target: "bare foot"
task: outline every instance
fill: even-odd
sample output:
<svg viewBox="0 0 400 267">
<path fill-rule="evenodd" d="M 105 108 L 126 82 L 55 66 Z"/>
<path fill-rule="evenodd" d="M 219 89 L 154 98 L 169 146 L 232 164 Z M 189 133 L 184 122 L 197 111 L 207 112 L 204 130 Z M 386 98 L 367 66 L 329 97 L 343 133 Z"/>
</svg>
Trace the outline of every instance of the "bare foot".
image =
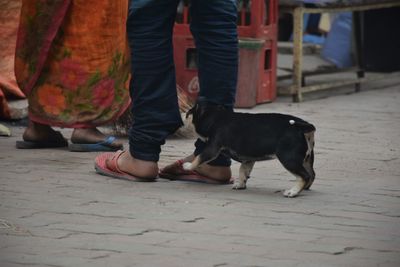
<svg viewBox="0 0 400 267">
<path fill-rule="evenodd" d="M 140 159 L 133 158 L 129 152 L 130 151 L 125 151 L 118 159 L 117 164 L 119 169 L 124 172 L 128 173 L 134 176 L 145 178 L 152 178 L 157 177 L 158 173 L 158 165 L 156 162 L 140 160 Z"/>
<path fill-rule="evenodd" d="M 214 166 L 207 164 L 202 164 L 196 168 L 196 172 L 197 172 L 201 175 L 223 182 L 228 180 L 230 179 L 232 175 L 230 167 L 222 166 Z M 162 172 L 173 174 L 180 174 L 182 171 L 182 167 L 180 164 L 175 162 L 163 168 Z M 181 160 L 184 162 L 190 162 L 194 159 L 194 155 L 193 154 Z"/>
<path fill-rule="evenodd" d="M 27 128 L 25 130 L 23 134 L 23 139 L 24 141 L 37 142 L 44 142 L 59 141 L 63 139 L 62 135 L 58 132 L 53 129 L 48 125 L 42 124 L 35 122 L 30 121 Z"/>
<path fill-rule="evenodd" d="M 106 135 L 105 135 L 96 128 L 75 128 L 71 136 L 71 142 L 77 144 L 93 144 L 104 141 L 106 137 Z M 111 146 L 117 148 L 121 148 L 123 147 L 123 143 L 119 140 L 115 140 L 115 141 L 111 143 Z"/>
</svg>

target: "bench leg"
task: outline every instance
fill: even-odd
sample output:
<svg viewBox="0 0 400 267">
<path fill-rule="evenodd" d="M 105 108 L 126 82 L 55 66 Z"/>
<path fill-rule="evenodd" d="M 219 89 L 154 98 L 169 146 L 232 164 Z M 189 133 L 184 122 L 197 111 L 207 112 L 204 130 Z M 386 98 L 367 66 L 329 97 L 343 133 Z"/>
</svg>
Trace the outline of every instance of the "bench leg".
<svg viewBox="0 0 400 267">
<path fill-rule="evenodd" d="M 303 57 L 302 59 L 303 45 L 303 16 L 304 12 L 302 7 L 295 7 L 293 14 L 293 46 L 294 44 L 293 51 L 293 82 L 292 86 L 291 91 L 293 102 L 302 102 L 302 93 L 301 91 L 303 78 L 302 77 L 302 65 Z"/>
<path fill-rule="evenodd" d="M 364 78 L 365 74 L 365 65 L 363 57 L 364 51 L 363 43 L 364 41 L 364 15 L 363 11 L 356 11 L 358 12 L 353 12 L 353 25 L 354 43 L 355 57 L 357 68 L 357 79 Z M 361 84 L 362 83 L 358 82 L 355 85 L 355 91 L 358 92 L 361 90 Z"/>
</svg>

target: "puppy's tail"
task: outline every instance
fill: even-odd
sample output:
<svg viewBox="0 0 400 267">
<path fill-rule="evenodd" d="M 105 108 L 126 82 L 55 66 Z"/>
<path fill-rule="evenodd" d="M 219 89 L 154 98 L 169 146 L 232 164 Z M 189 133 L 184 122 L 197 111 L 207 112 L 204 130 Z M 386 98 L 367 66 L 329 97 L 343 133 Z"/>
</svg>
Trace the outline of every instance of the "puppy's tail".
<svg viewBox="0 0 400 267">
<path fill-rule="evenodd" d="M 289 120 L 289 124 L 293 125 L 301 130 L 305 133 L 316 131 L 316 130 L 315 126 L 307 122 L 303 121 L 301 121 Z"/>
</svg>

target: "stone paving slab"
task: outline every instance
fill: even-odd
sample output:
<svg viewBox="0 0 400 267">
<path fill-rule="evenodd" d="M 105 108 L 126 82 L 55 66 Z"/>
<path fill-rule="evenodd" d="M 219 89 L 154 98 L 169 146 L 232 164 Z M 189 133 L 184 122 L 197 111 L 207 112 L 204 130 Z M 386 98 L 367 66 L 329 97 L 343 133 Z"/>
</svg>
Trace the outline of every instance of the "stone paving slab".
<svg viewBox="0 0 400 267">
<path fill-rule="evenodd" d="M 229 185 L 211 185 L 162 180 L 154 183 L 137 183 L 109 178 L 95 174 L 92 162 L 97 153 L 73 153 L 64 149 L 18 150 L 13 147 L 23 132 L 23 127 L 12 126 L 13 137 L 0 137 L 0 267 L 27 266 L 260 266 L 400 266 L 400 146 L 400 85 L 395 85 L 385 89 L 365 91 L 357 94 L 341 95 L 295 104 L 280 101 L 255 107 L 249 112 L 283 112 L 300 116 L 316 125 L 316 159 L 315 166 L 317 177 L 311 190 L 294 199 L 283 198 L 281 191 L 290 187 L 295 179 L 276 161 L 257 162 L 246 190 L 240 191 L 231 190 Z M 163 148 L 160 166 L 165 165 L 191 152 L 193 148 L 193 139 L 170 139 Z M 66 136 L 70 136 L 71 130 L 61 129 Z M 238 171 L 238 163 L 233 164 L 234 173 Z"/>
</svg>

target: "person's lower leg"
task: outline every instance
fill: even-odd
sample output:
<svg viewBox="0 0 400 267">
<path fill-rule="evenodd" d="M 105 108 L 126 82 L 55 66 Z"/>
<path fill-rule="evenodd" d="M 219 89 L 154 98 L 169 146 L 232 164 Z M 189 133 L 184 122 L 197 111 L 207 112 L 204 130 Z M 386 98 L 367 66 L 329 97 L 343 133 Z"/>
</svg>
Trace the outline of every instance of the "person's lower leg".
<svg viewBox="0 0 400 267">
<path fill-rule="evenodd" d="M 236 91 L 238 70 L 238 46 L 237 27 L 236 23 L 237 19 L 237 9 L 235 0 L 212 0 L 208 1 L 192 0 L 191 15 L 192 19 L 191 30 L 195 39 L 198 57 L 200 91 L 199 98 L 203 101 L 209 102 L 224 106 L 229 109 L 233 109 Z M 215 160 L 208 165 L 230 167 L 230 159 L 221 155 Z M 205 145 L 200 139 L 196 143 L 195 155 L 199 154 L 203 149 Z"/>
<path fill-rule="evenodd" d="M 133 122 L 129 132 L 129 153 L 123 153 L 118 162 L 120 169 L 139 176 L 144 176 L 144 172 L 156 175 L 158 171 L 157 163 L 159 159 L 160 147 L 164 144 L 166 137 L 182 125 L 177 99 L 176 90 L 175 72 L 173 63 L 172 40 L 172 29 L 176 12 L 177 0 L 164 1 L 150 0 L 131 1 L 127 25 L 128 38 L 131 50 L 132 76 L 130 87 L 130 92 L 133 104 L 132 108 Z"/>
</svg>

